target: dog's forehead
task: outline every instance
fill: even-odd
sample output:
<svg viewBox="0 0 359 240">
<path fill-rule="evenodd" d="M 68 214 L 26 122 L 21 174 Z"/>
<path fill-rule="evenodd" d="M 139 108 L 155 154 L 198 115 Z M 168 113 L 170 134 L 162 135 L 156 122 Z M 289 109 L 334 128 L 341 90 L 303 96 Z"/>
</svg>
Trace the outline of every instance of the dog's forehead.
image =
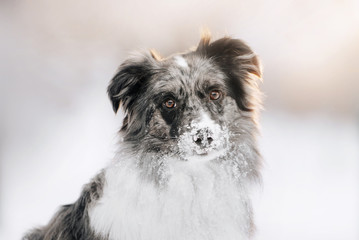
<svg viewBox="0 0 359 240">
<path fill-rule="evenodd" d="M 160 73 L 155 82 L 155 88 L 164 90 L 175 91 L 180 88 L 184 88 L 188 91 L 195 91 L 201 88 L 208 86 L 214 85 L 219 86 L 224 85 L 224 81 L 225 77 L 224 73 L 209 59 L 197 55 L 189 54 L 179 54 L 167 59 L 163 62 L 163 66 L 164 70 Z"/>
</svg>

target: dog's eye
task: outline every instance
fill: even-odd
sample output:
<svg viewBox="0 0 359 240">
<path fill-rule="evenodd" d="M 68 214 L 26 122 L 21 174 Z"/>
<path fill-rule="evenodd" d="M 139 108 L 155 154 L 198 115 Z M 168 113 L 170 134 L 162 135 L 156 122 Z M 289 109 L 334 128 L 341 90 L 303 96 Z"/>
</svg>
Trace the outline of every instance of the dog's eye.
<svg viewBox="0 0 359 240">
<path fill-rule="evenodd" d="M 172 108 L 176 107 L 176 103 L 173 99 L 169 99 L 164 102 L 164 106 L 168 108 Z"/>
<path fill-rule="evenodd" d="M 212 90 L 210 93 L 210 99 L 213 100 L 218 100 L 221 96 L 221 92 L 218 90 Z"/>
</svg>

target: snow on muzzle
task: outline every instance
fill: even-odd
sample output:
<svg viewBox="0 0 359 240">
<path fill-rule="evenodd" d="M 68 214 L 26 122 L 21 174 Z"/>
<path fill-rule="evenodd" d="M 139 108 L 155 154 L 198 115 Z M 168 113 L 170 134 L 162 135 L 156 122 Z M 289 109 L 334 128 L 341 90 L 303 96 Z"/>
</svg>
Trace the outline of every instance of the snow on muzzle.
<svg viewBox="0 0 359 240">
<path fill-rule="evenodd" d="M 226 128 L 220 125 L 210 118 L 208 114 L 204 112 L 201 112 L 200 117 L 194 120 L 189 124 L 185 126 L 186 131 L 181 135 L 178 144 L 181 156 L 183 158 L 187 160 L 191 157 L 200 156 L 207 156 L 212 159 L 219 155 L 224 151 L 228 138 L 229 134 Z"/>
</svg>

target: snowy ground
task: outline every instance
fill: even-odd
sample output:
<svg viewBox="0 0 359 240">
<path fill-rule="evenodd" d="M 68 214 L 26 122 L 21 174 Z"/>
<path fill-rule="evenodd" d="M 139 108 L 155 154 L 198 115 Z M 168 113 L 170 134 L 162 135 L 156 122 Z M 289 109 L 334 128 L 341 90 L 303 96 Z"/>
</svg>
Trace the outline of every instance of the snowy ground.
<svg viewBox="0 0 359 240">
<path fill-rule="evenodd" d="M 299 239 L 314 240 L 359 240 L 359 190 L 358 186 L 359 174 L 359 153 L 358 122 L 346 118 L 342 119 L 323 114 L 309 115 L 305 116 L 267 110 L 262 117 L 262 136 L 260 142 L 265 161 L 263 186 L 255 198 L 255 211 L 258 230 L 256 239 L 294 240 Z M 12 124 L 8 123 L 3 140 L 1 162 L 0 239 L 19 239 L 24 232 L 34 226 L 46 223 L 59 205 L 72 202 L 76 199 L 83 184 L 111 159 L 116 141 L 115 133 L 120 123 L 121 116 L 114 117 L 109 103 L 104 94 L 102 86 L 94 86 L 84 95 L 79 97 L 77 104 L 68 111 L 43 115 L 28 115 L 21 119 L 14 119 Z"/>
</svg>

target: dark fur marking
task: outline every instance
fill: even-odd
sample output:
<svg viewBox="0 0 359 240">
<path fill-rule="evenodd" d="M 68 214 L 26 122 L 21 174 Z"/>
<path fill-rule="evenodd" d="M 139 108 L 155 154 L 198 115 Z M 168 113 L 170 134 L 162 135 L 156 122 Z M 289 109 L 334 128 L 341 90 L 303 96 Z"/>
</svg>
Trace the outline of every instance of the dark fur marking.
<svg viewBox="0 0 359 240">
<path fill-rule="evenodd" d="M 248 45 L 240 40 L 226 37 L 211 43 L 208 38 L 203 38 L 200 43 L 196 52 L 205 57 L 212 59 L 222 70 L 226 75 L 228 79 L 228 89 L 230 89 L 230 95 L 235 99 L 238 106 L 241 110 L 250 111 L 251 109 L 247 100 L 247 96 L 244 87 L 248 72 L 260 77 L 261 75 L 259 63 L 258 59 Z M 252 55 L 254 56 L 251 58 L 242 59 L 239 57 L 244 55 Z"/>
<path fill-rule="evenodd" d="M 138 100 L 147 88 L 147 82 L 155 73 L 152 61 L 155 61 L 152 56 L 141 56 L 141 59 L 131 59 L 124 62 L 120 67 L 117 73 L 110 82 L 108 89 L 108 94 L 113 106 L 113 110 L 117 112 L 121 104 L 123 107 L 125 112 L 125 116 L 121 130 L 124 134 L 124 139 L 131 141 L 136 141 L 143 136 L 145 130 L 146 122 L 149 121 L 148 117 L 152 115 L 145 111 L 149 109 L 147 102 L 138 102 Z M 143 115 L 138 116 L 133 113 L 139 112 Z M 136 118 L 141 117 L 141 120 Z"/>
</svg>

